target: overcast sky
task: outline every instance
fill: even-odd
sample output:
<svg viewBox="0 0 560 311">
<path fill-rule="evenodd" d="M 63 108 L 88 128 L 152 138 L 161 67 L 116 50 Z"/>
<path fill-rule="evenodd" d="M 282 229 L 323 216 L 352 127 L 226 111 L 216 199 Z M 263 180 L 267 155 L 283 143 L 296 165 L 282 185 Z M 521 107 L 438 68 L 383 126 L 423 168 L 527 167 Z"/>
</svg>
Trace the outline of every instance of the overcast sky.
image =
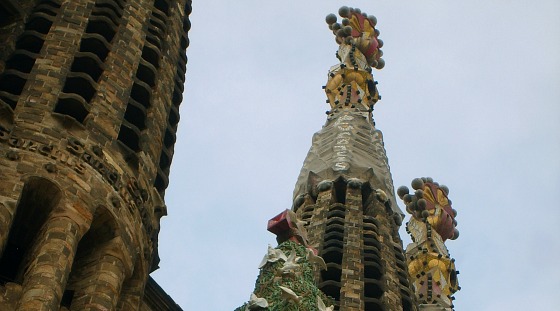
<svg viewBox="0 0 560 311">
<path fill-rule="evenodd" d="M 395 186 L 408 185 L 414 177 L 430 176 L 449 187 L 461 234 L 460 239 L 446 243 L 456 261 L 462 290 L 456 294 L 456 311 L 536 310 L 558 310 L 557 296 L 560 291 L 560 243 L 558 238 L 560 173 L 560 1 L 482 0 L 458 1 L 431 0 L 413 1 L 330 1 L 194 0 L 185 92 L 166 202 L 169 216 L 163 218 L 159 239 L 161 268 L 152 275 L 184 310 L 232 310 L 248 300 L 258 273 L 257 267 L 269 243 L 276 246 L 274 235 L 266 231 L 267 220 L 292 205 L 292 191 L 313 135 L 324 123 L 328 107 L 323 89 L 328 68 L 338 62 L 334 56 L 337 46 L 323 18 L 329 13 L 336 13 L 341 5 L 355 6 L 377 17 L 387 67 L 374 73 L 382 99 L 376 106 L 374 118 L 384 137 Z M 409 239 L 402 229 L 405 247 Z"/>
</svg>

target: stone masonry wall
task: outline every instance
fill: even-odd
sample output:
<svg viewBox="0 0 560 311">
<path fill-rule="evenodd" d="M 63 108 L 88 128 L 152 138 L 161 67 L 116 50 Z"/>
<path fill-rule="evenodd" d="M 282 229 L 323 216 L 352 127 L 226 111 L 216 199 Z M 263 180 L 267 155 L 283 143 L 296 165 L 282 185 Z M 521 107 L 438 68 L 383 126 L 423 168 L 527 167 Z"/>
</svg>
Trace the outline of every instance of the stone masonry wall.
<svg viewBox="0 0 560 311">
<path fill-rule="evenodd" d="M 163 199 L 178 117 L 178 106 L 182 98 L 174 93 L 184 80 L 190 1 L 150 0 L 40 0 L 21 2 L 23 11 L 29 14 L 0 30 L 3 48 L 0 55 L 0 120 L 0 310 L 140 310 L 148 274 L 158 265 L 157 240 L 160 218 L 167 213 Z M 131 148 L 131 136 L 127 135 L 130 125 L 139 138 L 138 148 Z M 158 177 L 165 182 L 156 186 Z"/>
<path fill-rule="evenodd" d="M 406 261 L 398 231 L 402 217 L 394 198 L 394 189 L 381 133 L 374 127 L 371 114 L 350 107 L 328 116 L 326 125 L 313 138 L 313 142 L 296 184 L 293 207 L 299 218 L 307 222 L 306 228 L 310 245 L 316 247 L 328 266 L 325 271 L 316 271 L 316 280 L 319 288 L 335 301 L 335 310 L 346 311 L 416 311 L 417 307 L 408 277 Z"/>
</svg>

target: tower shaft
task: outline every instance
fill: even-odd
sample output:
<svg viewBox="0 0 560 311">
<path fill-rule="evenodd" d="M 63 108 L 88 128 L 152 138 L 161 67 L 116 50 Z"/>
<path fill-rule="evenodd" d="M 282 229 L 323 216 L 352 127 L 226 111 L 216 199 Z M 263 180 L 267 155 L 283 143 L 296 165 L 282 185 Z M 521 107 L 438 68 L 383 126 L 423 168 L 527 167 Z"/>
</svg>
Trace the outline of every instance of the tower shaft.
<svg viewBox="0 0 560 311">
<path fill-rule="evenodd" d="M 7 0 L 0 4 L 0 152 L 0 310 L 133 310 L 154 308 L 153 301 L 144 299 L 146 284 L 150 282 L 149 273 L 157 268 L 159 261 L 157 246 L 160 218 L 167 213 L 163 199 L 171 161 L 185 72 L 190 10 L 190 0 L 81 0 L 73 1 L 51 0 Z"/>
<path fill-rule="evenodd" d="M 309 244 L 317 249 L 327 264 L 327 270 L 316 273 L 318 288 L 335 299 L 339 310 L 415 310 L 415 303 L 410 285 L 401 241 L 398 234 L 401 217 L 400 211 L 395 203 L 393 185 L 386 158 L 381 133 L 372 124 L 369 114 L 351 109 L 345 109 L 331 116 L 321 131 L 315 134 L 312 146 L 305 161 L 296 187 L 294 208 L 299 218 L 307 222 Z"/>
</svg>

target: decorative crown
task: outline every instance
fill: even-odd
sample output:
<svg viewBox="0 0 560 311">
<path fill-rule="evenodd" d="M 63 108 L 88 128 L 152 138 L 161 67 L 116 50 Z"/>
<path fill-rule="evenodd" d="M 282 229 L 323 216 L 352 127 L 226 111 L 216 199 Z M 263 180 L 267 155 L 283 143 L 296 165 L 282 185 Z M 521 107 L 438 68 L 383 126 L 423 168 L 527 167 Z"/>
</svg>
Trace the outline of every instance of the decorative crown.
<svg viewBox="0 0 560 311">
<path fill-rule="evenodd" d="M 425 221 L 440 235 L 443 241 L 449 239 L 454 240 L 458 238 L 460 232 L 456 229 L 457 223 L 455 219 L 457 215 L 457 211 L 451 207 L 452 202 L 448 199 L 449 189 L 445 185 L 441 185 L 428 176 L 421 178 L 416 178 L 412 181 L 411 185 L 415 192 L 410 195 L 408 187 L 404 186 L 399 187 L 397 193 L 406 205 L 406 210 L 416 219 Z"/>
<path fill-rule="evenodd" d="M 335 36 L 336 43 L 340 45 L 346 44 L 350 45 L 354 44 L 357 48 L 365 57 L 369 66 L 379 69 L 383 69 L 385 62 L 381 57 L 383 54 L 380 49 L 383 45 L 383 41 L 378 38 L 380 32 L 375 27 L 377 23 L 376 17 L 363 12 L 358 8 L 351 8 L 343 5 L 338 12 L 342 19 L 341 23 L 337 23 L 337 18 L 333 13 L 326 16 L 326 21 Z"/>
<path fill-rule="evenodd" d="M 380 48 L 384 43 L 378 38 L 379 32 L 375 27 L 377 20 L 373 15 L 362 13 L 360 9 L 343 6 L 339 10 L 339 14 L 342 18 L 341 24 L 337 22 L 337 18 L 334 14 L 330 14 L 326 17 L 326 21 L 335 36 L 335 40 L 339 46 L 336 55 L 340 63 L 332 67 L 329 71 L 327 83 L 324 87 L 331 109 L 327 114 L 331 115 L 342 109 L 356 109 L 370 113 L 373 109 L 373 105 L 381 98 L 376 87 L 377 83 L 372 76 L 372 67 L 380 69 L 385 65 Z"/>
</svg>

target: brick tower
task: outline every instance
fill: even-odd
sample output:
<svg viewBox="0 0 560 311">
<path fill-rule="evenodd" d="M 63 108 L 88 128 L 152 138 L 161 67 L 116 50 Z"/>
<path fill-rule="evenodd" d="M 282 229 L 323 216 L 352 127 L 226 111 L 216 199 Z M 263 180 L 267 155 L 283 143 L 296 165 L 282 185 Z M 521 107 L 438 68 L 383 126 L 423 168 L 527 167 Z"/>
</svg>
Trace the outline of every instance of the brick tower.
<svg viewBox="0 0 560 311">
<path fill-rule="evenodd" d="M 327 113 L 327 120 L 322 129 L 313 136 L 312 145 L 303 165 L 295 187 L 292 208 L 269 220 L 268 230 L 277 235 L 278 247 L 269 248 L 259 267 L 260 271 L 255 288 L 249 301 L 236 310 L 307 311 L 421 311 L 452 310 L 452 293 L 458 289 L 455 267 L 443 243 L 446 239 L 458 237 L 455 219 L 456 213 L 447 197 L 449 190 L 427 178 L 413 180 L 414 195 L 405 187 L 399 188 L 398 193 L 413 216 L 407 226 L 413 239 L 405 254 L 399 232 L 404 217 L 395 200 L 395 192 L 383 142 L 383 134 L 374 126 L 373 107 L 380 98 L 372 72 L 372 68 L 380 69 L 384 67 L 381 48 L 383 43 L 376 28 L 376 18 L 357 9 L 343 7 L 338 11 L 343 20 L 339 24 L 334 14 L 327 15 L 326 20 L 339 46 L 336 55 L 340 62 L 329 70 L 327 83 L 324 87 L 331 109 Z"/>
<path fill-rule="evenodd" d="M 159 265 L 157 246 L 160 218 L 167 214 L 163 198 L 167 185 L 184 82 L 191 0 L 1 0 L 0 5 L 0 147 L 0 310 L 181 310 L 148 275 Z"/>
</svg>

